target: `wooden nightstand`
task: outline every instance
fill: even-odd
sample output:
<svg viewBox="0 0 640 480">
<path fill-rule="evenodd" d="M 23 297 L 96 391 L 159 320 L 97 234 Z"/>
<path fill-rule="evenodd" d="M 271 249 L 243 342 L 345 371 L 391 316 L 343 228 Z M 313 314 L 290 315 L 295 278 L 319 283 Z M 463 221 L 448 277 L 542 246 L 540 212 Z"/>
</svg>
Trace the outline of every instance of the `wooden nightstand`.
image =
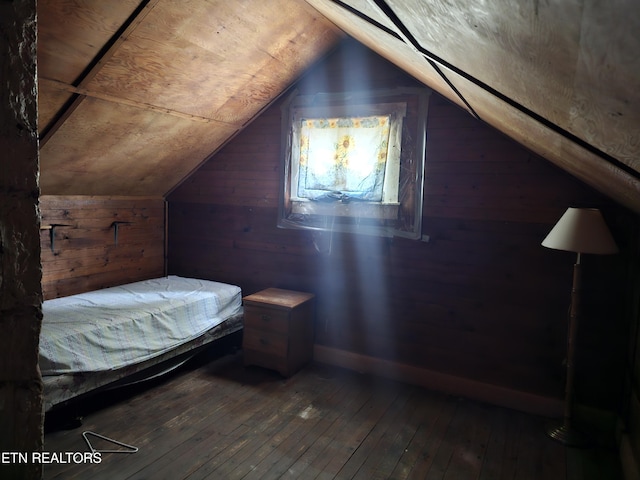
<svg viewBox="0 0 640 480">
<path fill-rule="evenodd" d="M 313 294 L 273 288 L 269 288 L 243 298 L 244 314 L 243 351 L 245 365 L 256 365 L 275 370 L 287 377 L 292 375 L 313 358 L 313 328 L 315 296 Z"/>
</svg>

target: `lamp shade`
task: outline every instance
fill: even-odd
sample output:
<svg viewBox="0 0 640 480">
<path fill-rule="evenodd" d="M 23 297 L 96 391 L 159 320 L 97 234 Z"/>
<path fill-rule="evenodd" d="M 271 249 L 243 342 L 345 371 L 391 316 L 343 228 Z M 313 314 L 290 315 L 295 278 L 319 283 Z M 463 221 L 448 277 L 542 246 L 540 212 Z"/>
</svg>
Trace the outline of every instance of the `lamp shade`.
<svg viewBox="0 0 640 480">
<path fill-rule="evenodd" d="M 618 252 L 618 248 L 603 218 L 599 209 L 568 208 L 564 214 L 542 242 L 542 246 L 553 249 L 590 254 L 613 254 Z"/>
</svg>

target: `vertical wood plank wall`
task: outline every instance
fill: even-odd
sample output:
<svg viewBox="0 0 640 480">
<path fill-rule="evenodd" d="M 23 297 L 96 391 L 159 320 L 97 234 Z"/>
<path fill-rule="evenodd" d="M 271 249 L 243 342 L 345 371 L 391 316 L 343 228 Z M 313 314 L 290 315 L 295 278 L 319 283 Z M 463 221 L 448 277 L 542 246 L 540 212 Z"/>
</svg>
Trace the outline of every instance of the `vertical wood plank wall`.
<svg viewBox="0 0 640 480">
<path fill-rule="evenodd" d="M 635 224 L 635 237 L 630 244 L 630 273 L 627 291 L 629 309 L 628 314 L 630 318 L 628 360 L 628 373 L 625 384 L 625 392 L 623 396 L 622 421 L 621 429 L 622 435 L 620 450 L 621 461 L 626 479 L 640 478 L 640 228 L 640 217 L 636 216 L 634 220 Z"/>
<path fill-rule="evenodd" d="M 41 256 L 43 272 L 42 284 L 44 298 L 49 299 L 146 279 L 164 275 L 165 253 L 165 206 L 163 198 L 84 196 L 57 196 L 47 195 L 41 197 Z M 52 252 L 49 226 L 54 224 L 62 224 L 54 230 L 54 247 Z M 126 222 L 119 225 L 117 243 L 115 237 L 113 222 Z"/>
<path fill-rule="evenodd" d="M 541 241 L 568 206 L 597 206 L 615 223 L 620 209 L 608 200 L 434 93 L 429 108 L 423 230 L 429 242 L 281 229 L 276 228 L 280 175 L 280 102 L 272 106 L 221 151 L 216 154 L 169 196 L 168 272 L 239 284 L 246 295 L 268 286 L 314 292 L 317 296 L 316 344 L 403 363 L 521 391 L 562 399 L 564 384 L 563 367 L 573 254 L 541 248 Z M 592 279 L 586 283 L 588 302 L 580 335 L 579 400 L 604 408 L 618 407 L 626 341 L 624 321 L 617 305 L 621 284 L 614 275 L 623 260 L 610 257 L 603 259 L 584 258 L 584 268 Z M 297 86 L 301 93 L 416 85 L 400 71 L 357 44 L 349 44 L 314 69 Z"/>
</svg>

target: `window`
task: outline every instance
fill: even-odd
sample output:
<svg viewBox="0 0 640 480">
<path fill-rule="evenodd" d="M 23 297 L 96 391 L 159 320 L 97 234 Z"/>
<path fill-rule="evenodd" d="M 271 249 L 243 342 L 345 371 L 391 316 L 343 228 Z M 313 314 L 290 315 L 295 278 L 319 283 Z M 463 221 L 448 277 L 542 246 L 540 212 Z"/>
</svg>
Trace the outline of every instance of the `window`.
<svg viewBox="0 0 640 480">
<path fill-rule="evenodd" d="M 360 94 L 299 96 L 294 94 L 283 107 L 283 179 L 278 226 L 285 228 L 301 228 L 343 231 L 388 236 L 397 235 L 420 238 L 426 109 L 426 90 L 405 90 Z M 407 122 L 408 108 L 412 109 L 413 117 Z"/>
</svg>

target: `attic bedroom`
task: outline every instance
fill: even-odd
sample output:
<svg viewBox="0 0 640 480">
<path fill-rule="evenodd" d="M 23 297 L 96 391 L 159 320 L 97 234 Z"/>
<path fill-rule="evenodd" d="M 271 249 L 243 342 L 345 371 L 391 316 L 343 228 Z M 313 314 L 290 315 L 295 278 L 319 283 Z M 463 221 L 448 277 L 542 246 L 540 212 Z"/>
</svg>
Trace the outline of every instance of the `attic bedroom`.
<svg viewBox="0 0 640 480">
<path fill-rule="evenodd" d="M 640 478 L 639 326 L 640 322 L 640 177 L 638 171 L 638 7 L 590 2 L 471 6 L 468 2 L 287 0 L 223 2 L 14 0 L 0 4 L 2 100 L 0 147 L 5 152 L 2 177 L 0 386 L 2 478 L 363 478 Z M 93 372 L 51 373 L 50 365 L 74 363 L 92 341 L 82 337 L 69 351 L 71 360 L 45 359 L 44 353 L 61 349 L 43 336 L 54 305 L 67 304 L 53 330 L 66 336 L 71 315 L 87 325 L 99 323 L 94 294 L 116 295 L 117 310 L 135 296 L 145 309 L 157 301 L 177 301 L 214 288 L 218 323 L 177 347 L 148 356 L 143 362 L 118 368 L 108 353 L 119 348 L 124 357 L 179 334 L 171 324 L 196 323 L 193 305 L 165 324 L 165 313 L 150 313 L 151 331 L 134 330 L 131 344 L 96 342 L 97 351 L 85 354 Z M 615 248 L 582 251 L 555 245 L 548 236 L 565 214 L 597 211 Z M 375 143 L 378 147 L 364 177 L 348 167 L 348 151 Z M 333 131 L 328 163 L 314 159 L 310 145 Z M 84 431 L 123 442 L 127 452 L 92 446 Z M 74 428 L 45 430 L 45 422 L 78 413 L 85 418 Z M 566 422 L 576 434 L 554 439 L 548 427 Z M 81 461 L 51 461 L 51 453 L 80 452 Z M 112 390 L 113 382 L 136 384 Z M 385 200 L 371 200 L 375 188 Z M 389 128 L 366 129 L 372 122 Z"/>
</svg>

